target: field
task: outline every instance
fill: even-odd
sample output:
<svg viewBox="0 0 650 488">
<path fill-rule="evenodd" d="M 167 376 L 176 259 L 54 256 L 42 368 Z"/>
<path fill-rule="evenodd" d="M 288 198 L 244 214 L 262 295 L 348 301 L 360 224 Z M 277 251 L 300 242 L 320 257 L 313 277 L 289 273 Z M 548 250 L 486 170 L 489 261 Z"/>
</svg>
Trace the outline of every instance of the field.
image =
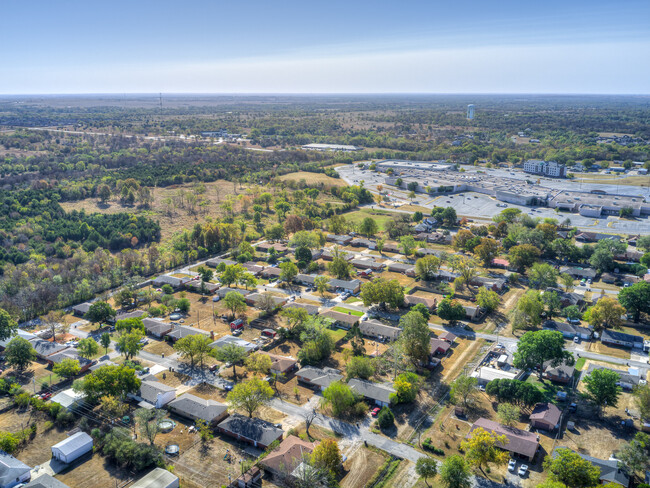
<svg viewBox="0 0 650 488">
<path fill-rule="evenodd" d="M 340 483 L 341 488 L 356 488 L 366 486 L 367 483 L 384 462 L 387 457 L 385 454 L 373 449 L 373 450 L 363 447 L 359 447 L 346 461 L 343 466 L 345 474 Z"/>
<path fill-rule="evenodd" d="M 393 220 L 394 217 L 398 215 L 396 213 L 383 210 L 373 210 L 365 208 L 357 211 L 346 213 L 344 216 L 347 221 L 359 225 L 366 217 L 371 217 L 377 224 L 380 231 L 385 230 L 385 226 L 387 222 Z"/>
<path fill-rule="evenodd" d="M 333 178 L 322 173 L 318 173 L 304 172 L 300 171 L 300 172 L 291 173 L 283 175 L 278 178 L 281 181 L 292 181 L 299 182 L 303 179 L 307 185 L 323 185 L 324 187 L 328 187 L 341 186 L 339 187 L 347 186 L 347 184 L 344 180 L 337 178 Z"/>
</svg>

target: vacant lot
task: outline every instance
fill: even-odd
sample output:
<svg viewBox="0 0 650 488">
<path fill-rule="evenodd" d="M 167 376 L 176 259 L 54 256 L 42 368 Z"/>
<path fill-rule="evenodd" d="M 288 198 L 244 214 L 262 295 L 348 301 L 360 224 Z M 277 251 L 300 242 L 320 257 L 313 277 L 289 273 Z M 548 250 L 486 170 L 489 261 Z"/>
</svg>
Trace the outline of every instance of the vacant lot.
<svg viewBox="0 0 650 488">
<path fill-rule="evenodd" d="M 343 180 L 339 178 L 333 178 L 328 176 L 323 173 L 318 173 L 304 172 L 299 172 L 291 173 L 280 176 L 278 179 L 282 181 L 292 181 L 299 182 L 304 179 L 305 184 L 312 186 L 317 185 L 321 185 L 325 187 L 343 186 L 347 186 L 347 183 Z"/>
<path fill-rule="evenodd" d="M 111 463 L 106 458 L 96 453 L 90 458 L 57 475 L 56 478 L 70 487 L 83 488 L 111 487 L 115 485 L 116 481 L 120 483 L 138 478 L 144 473 L 138 474 L 129 472 Z"/>
<path fill-rule="evenodd" d="M 369 449 L 364 447 L 360 447 L 348 458 L 344 464 L 344 475 L 340 482 L 341 488 L 353 488 L 364 487 L 384 462 L 387 456 L 379 451 Z"/>
<path fill-rule="evenodd" d="M 386 223 L 396 217 L 399 214 L 383 210 L 377 210 L 364 208 L 360 210 L 344 214 L 345 219 L 349 222 L 360 224 L 365 218 L 370 217 L 377 223 L 380 231 L 385 230 Z"/>
</svg>

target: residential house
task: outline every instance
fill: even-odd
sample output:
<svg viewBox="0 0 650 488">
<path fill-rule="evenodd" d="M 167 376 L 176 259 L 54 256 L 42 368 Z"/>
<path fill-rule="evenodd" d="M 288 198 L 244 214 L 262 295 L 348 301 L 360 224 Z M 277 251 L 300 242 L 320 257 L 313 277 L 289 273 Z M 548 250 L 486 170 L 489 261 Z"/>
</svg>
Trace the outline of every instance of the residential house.
<svg viewBox="0 0 650 488">
<path fill-rule="evenodd" d="M 453 282 L 456 278 L 460 277 L 460 274 L 443 269 L 439 269 L 438 271 L 433 274 L 434 279 L 436 279 L 440 281 Z"/>
<path fill-rule="evenodd" d="M 479 307 L 477 306 L 467 305 L 463 305 L 464 309 L 465 309 L 466 317 L 469 321 L 475 322 L 479 321 L 483 314 L 483 310 Z"/>
<path fill-rule="evenodd" d="M 350 262 L 355 268 L 360 269 L 370 269 L 376 272 L 380 272 L 384 269 L 385 265 L 381 262 L 370 259 L 352 259 Z"/>
<path fill-rule="evenodd" d="M 468 438 L 474 430 L 481 428 L 488 432 L 501 436 L 506 436 L 508 441 L 504 444 L 498 443 L 495 445 L 509 452 L 514 456 L 518 456 L 532 462 L 539 448 L 539 440 L 536 434 L 513 427 L 509 427 L 502 425 L 497 422 L 484 418 L 479 418 L 472 426 Z"/>
<path fill-rule="evenodd" d="M 58 480 L 47 473 L 42 473 L 44 474 L 39 474 L 37 478 L 33 479 L 23 487 L 26 488 L 70 488 L 69 486 Z"/>
<path fill-rule="evenodd" d="M 492 266 L 498 268 L 508 269 L 510 267 L 510 263 L 507 259 L 501 258 L 494 258 L 492 261 Z"/>
<path fill-rule="evenodd" d="M 106 321 L 108 323 L 114 324 L 121 320 L 126 320 L 136 318 L 140 318 L 147 313 L 142 310 L 135 310 L 130 312 L 123 312 L 117 313 L 115 317 Z"/>
<path fill-rule="evenodd" d="M 29 341 L 34 349 L 38 357 L 44 359 L 51 355 L 62 352 L 70 347 L 65 345 L 54 342 L 38 338 L 35 338 Z"/>
<path fill-rule="evenodd" d="M 427 248 L 419 248 L 416 250 L 416 254 L 419 255 L 423 256 L 432 255 L 438 257 L 440 257 L 443 253 L 443 251 Z"/>
<path fill-rule="evenodd" d="M 641 371 L 637 368 L 631 367 L 626 370 L 620 370 L 592 364 L 591 363 L 586 374 L 588 375 L 593 371 L 598 369 L 603 370 L 607 369 L 616 373 L 619 375 L 619 380 L 616 384 L 626 391 L 631 391 L 645 379 L 647 373 L 645 370 L 643 375 L 641 375 Z"/>
<path fill-rule="evenodd" d="M 306 286 L 313 286 L 315 282 L 315 278 L 319 275 L 311 275 L 299 273 L 294 279 L 294 282 Z"/>
<path fill-rule="evenodd" d="M 253 262 L 247 262 L 242 265 L 247 271 L 255 276 L 259 276 L 262 271 L 264 270 L 264 266 L 258 265 Z"/>
<path fill-rule="evenodd" d="M 210 267 L 216 268 L 222 263 L 227 266 L 237 264 L 237 262 L 232 260 L 220 258 L 214 258 L 206 261 L 206 264 Z"/>
<path fill-rule="evenodd" d="M 294 358 L 272 354 L 267 352 L 261 352 L 261 354 L 267 355 L 271 360 L 271 365 L 270 372 L 278 376 L 282 375 L 286 375 L 293 371 L 297 368 L 297 362 Z"/>
<path fill-rule="evenodd" d="M 579 232 L 575 237 L 576 241 L 583 242 L 595 242 L 603 240 L 609 240 L 617 242 L 621 240 L 621 237 L 617 235 L 605 234 L 601 233 L 589 232 Z"/>
<path fill-rule="evenodd" d="M 436 338 L 430 338 L 430 355 L 433 356 L 439 355 L 443 355 L 447 353 L 451 347 L 451 344 L 447 341 Z"/>
<path fill-rule="evenodd" d="M 39 337 L 32 333 L 19 328 L 7 338 L 0 341 L 0 350 L 5 350 L 10 341 L 17 337 L 20 337 L 26 340 L 30 341 L 34 339 L 38 339 Z"/>
<path fill-rule="evenodd" d="M 392 242 L 386 242 L 383 247 L 382 252 L 387 252 L 399 254 L 401 252 L 399 244 Z"/>
<path fill-rule="evenodd" d="M 416 273 L 414 265 L 397 262 L 393 262 L 387 265 L 387 271 L 394 272 L 404 274 L 410 277 L 415 277 Z"/>
<path fill-rule="evenodd" d="M 555 404 L 548 402 L 536 404 L 529 417 L 530 423 L 532 427 L 543 430 L 552 431 L 559 428 L 562 412 Z"/>
<path fill-rule="evenodd" d="M 73 462 L 93 450 L 93 440 L 91 436 L 84 432 L 77 432 L 51 447 L 52 457 L 53 458 L 63 463 L 69 464 Z"/>
<path fill-rule="evenodd" d="M 602 344 L 615 345 L 637 349 L 643 349 L 644 345 L 644 337 L 611 330 L 606 329 L 602 331 L 601 338 Z"/>
<path fill-rule="evenodd" d="M 472 373 L 471 377 L 477 378 L 478 384 L 481 386 L 485 386 L 491 381 L 498 379 L 506 379 L 513 380 L 517 378 L 518 372 L 514 371 L 494 368 L 495 367 L 482 366 Z"/>
<path fill-rule="evenodd" d="M 573 379 L 575 372 L 575 366 L 567 364 L 566 359 L 563 362 L 557 365 L 553 365 L 553 361 L 547 361 L 543 363 L 543 372 L 542 377 L 554 382 L 566 384 L 570 383 Z"/>
<path fill-rule="evenodd" d="M 204 335 L 209 336 L 209 332 L 202 330 L 189 326 L 185 326 L 175 325 L 170 332 L 167 333 L 167 337 L 174 342 L 182 338 L 195 335 Z"/>
<path fill-rule="evenodd" d="M 145 318 L 142 320 L 146 333 L 160 339 L 169 333 L 173 329 L 173 325 L 169 323 L 164 322 L 160 319 L 150 318 Z"/>
<path fill-rule="evenodd" d="M 576 306 L 581 310 L 585 303 L 583 296 L 577 293 L 571 292 L 567 292 L 561 289 L 553 287 L 549 287 L 544 291 L 551 292 L 555 292 L 560 300 L 561 308 L 565 308 L 569 306 Z"/>
<path fill-rule="evenodd" d="M 296 374 L 299 382 L 316 389 L 323 390 L 328 387 L 332 383 L 344 379 L 339 370 L 327 367 L 321 368 L 310 366 L 305 366 L 299 370 Z"/>
<path fill-rule="evenodd" d="M 211 399 L 204 399 L 188 393 L 185 393 L 167 404 L 167 408 L 172 412 L 183 417 L 193 420 L 202 420 L 211 425 L 216 425 L 228 416 L 228 409 L 226 405 Z"/>
<path fill-rule="evenodd" d="M 321 258 L 326 261 L 332 261 L 335 254 L 332 248 L 327 248 L 323 250 Z M 347 261 L 349 261 L 355 258 L 354 254 L 344 251 L 340 251 L 338 256 Z"/>
<path fill-rule="evenodd" d="M 203 293 L 209 295 L 215 294 L 220 287 L 220 285 L 215 283 L 209 282 L 203 282 L 199 279 L 200 280 L 192 280 L 186 283 L 185 284 L 185 288 L 190 291 L 198 293 Z"/>
<path fill-rule="evenodd" d="M 22 483 L 28 482 L 31 477 L 31 468 L 11 455 L 0 449 L 0 488 L 12 488 Z"/>
<path fill-rule="evenodd" d="M 603 283 L 612 284 L 616 283 L 618 281 L 622 281 L 622 277 L 620 275 L 613 273 L 609 272 L 605 272 L 601 274 L 601 279 Z"/>
<path fill-rule="evenodd" d="M 436 309 L 437 305 L 437 299 L 433 298 L 426 298 L 413 295 L 405 295 L 404 302 L 407 306 L 411 307 L 421 303 L 427 307 L 427 309 L 431 311 Z"/>
<path fill-rule="evenodd" d="M 128 488 L 179 488 L 180 485 L 178 477 L 168 470 L 158 467 L 149 472 L 148 474 L 141 478 Z"/>
<path fill-rule="evenodd" d="M 392 387 L 357 378 L 353 378 L 348 382 L 348 386 L 355 392 L 366 399 L 372 401 L 376 405 L 380 407 L 389 406 L 391 402 L 390 396 L 396 392 Z"/>
<path fill-rule="evenodd" d="M 216 428 L 217 431 L 230 436 L 240 441 L 246 442 L 260 449 L 265 449 L 275 441 L 282 439 L 284 432 L 281 428 L 276 427 L 273 423 L 257 418 L 246 417 L 238 414 L 233 414 L 218 424 Z"/>
<path fill-rule="evenodd" d="M 245 349 L 247 353 L 258 350 L 259 346 L 258 345 L 245 340 L 231 335 L 226 335 L 216 340 L 210 344 L 211 348 L 215 349 L 223 347 L 228 344 L 234 344 Z"/>
<path fill-rule="evenodd" d="M 69 348 L 59 352 L 51 355 L 44 358 L 48 365 L 52 367 L 56 364 L 60 364 L 63 360 L 70 359 L 78 361 L 80 366 L 80 373 L 84 373 L 88 371 L 95 361 L 84 358 L 80 356 L 78 350 L 71 348 Z"/>
<path fill-rule="evenodd" d="M 261 243 L 256 246 L 256 251 L 267 253 L 271 252 L 271 249 L 274 249 L 277 254 L 286 254 L 288 250 L 288 247 L 281 243 L 274 243 L 264 242 L 266 243 Z"/>
<path fill-rule="evenodd" d="M 227 293 L 231 292 L 235 292 L 240 294 L 244 297 L 251 293 L 251 291 L 243 289 L 238 288 L 222 287 L 215 294 L 221 298 L 225 297 Z"/>
<path fill-rule="evenodd" d="M 165 285 L 169 285 L 175 290 L 181 289 L 184 285 L 185 281 L 186 282 L 190 280 L 188 278 L 184 279 L 166 275 L 161 275 L 153 280 L 152 285 L 157 288 L 161 288 Z"/>
<path fill-rule="evenodd" d="M 355 294 L 359 292 L 361 287 L 361 281 L 356 279 L 349 280 L 331 279 L 328 285 L 331 290 L 342 290 L 349 293 Z"/>
<path fill-rule="evenodd" d="M 612 483 L 617 484 L 623 487 L 628 488 L 630 484 L 630 478 L 627 472 L 619 465 L 619 461 L 615 459 L 604 460 L 592 457 L 578 452 L 577 454 L 583 459 L 589 462 L 600 470 L 599 481 L 603 484 L 607 484 Z M 553 457 L 557 457 L 557 449 L 569 449 L 567 448 L 557 447 L 553 453 Z"/>
<path fill-rule="evenodd" d="M 310 304 L 297 302 L 292 302 L 282 307 L 285 308 L 300 308 L 306 310 L 309 315 L 315 315 L 319 313 L 320 307 L 317 305 Z"/>
<path fill-rule="evenodd" d="M 282 273 L 282 270 L 278 267 L 265 267 L 260 273 L 260 277 L 267 279 L 275 279 L 279 278 Z"/>
<path fill-rule="evenodd" d="M 331 309 L 320 313 L 320 316 L 330 320 L 337 325 L 343 328 L 349 329 L 360 322 L 360 317 L 351 313 L 352 312 L 346 313 L 338 312 Z"/>
<path fill-rule="evenodd" d="M 279 446 L 266 456 L 260 462 L 266 472 L 272 476 L 281 480 L 287 480 L 290 484 L 293 477 L 292 473 L 303 463 L 304 457 L 311 455 L 314 449 L 319 444 L 309 442 L 301 439 L 291 434 L 281 442 Z"/>
<path fill-rule="evenodd" d="M 165 406 L 176 398 L 176 388 L 169 386 L 158 381 L 147 380 L 143 380 L 137 394 L 129 394 L 129 396 L 141 402 L 151 405 L 159 409 Z"/>
<path fill-rule="evenodd" d="M 641 257 L 645 254 L 641 251 L 637 250 L 628 249 L 622 253 L 614 255 L 614 259 L 622 261 L 631 262 L 640 262 Z"/>
<path fill-rule="evenodd" d="M 352 242 L 353 238 L 353 237 L 348 235 L 344 235 L 328 234 L 325 239 L 329 242 L 333 242 L 337 244 L 342 246 L 346 246 Z"/>
<path fill-rule="evenodd" d="M 83 393 L 77 392 L 70 388 L 60 392 L 53 396 L 50 400 L 53 403 L 58 403 L 64 408 L 69 411 L 73 410 L 84 402 L 84 397 Z"/>
<path fill-rule="evenodd" d="M 597 274 L 595 270 L 591 268 L 586 268 L 567 266 L 562 266 L 559 270 L 561 274 L 567 274 L 571 276 L 576 279 L 594 279 Z"/>
<path fill-rule="evenodd" d="M 355 247 L 364 247 L 370 249 L 376 249 L 376 242 L 368 239 L 360 238 L 356 238 L 352 240 L 350 244 Z"/>
<path fill-rule="evenodd" d="M 79 304 L 72 307 L 72 311 L 75 316 L 80 317 L 84 317 L 89 310 L 92 303 L 90 302 L 86 302 Z"/>
<path fill-rule="evenodd" d="M 361 322 L 359 327 L 362 334 L 367 337 L 377 340 L 384 341 L 384 340 L 393 341 L 398 338 L 402 331 L 401 327 L 396 327 L 384 324 L 377 320 L 367 320 Z"/>
<path fill-rule="evenodd" d="M 259 308 L 258 306 L 264 298 L 265 294 L 261 293 L 251 293 L 245 297 L 245 301 L 249 306 L 253 306 Z M 267 294 L 273 301 L 276 307 L 281 307 L 287 303 L 289 296 L 279 296 L 273 295 Z"/>
<path fill-rule="evenodd" d="M 451 344 L 453 344 L 457 338 L 457 337 L 454 333 L 447 331 L 440 334 L 438 338 Z"/>
<path fill-rule="evenodd" d="M 503 292 L 507 287 L 507 281 L 502 278 L 496 278 L 479 276 L 475 276 L 470 280 L 470 284 L 474 286 L 484 287 L 489 290 L 499 293 Z"/>
</svg>

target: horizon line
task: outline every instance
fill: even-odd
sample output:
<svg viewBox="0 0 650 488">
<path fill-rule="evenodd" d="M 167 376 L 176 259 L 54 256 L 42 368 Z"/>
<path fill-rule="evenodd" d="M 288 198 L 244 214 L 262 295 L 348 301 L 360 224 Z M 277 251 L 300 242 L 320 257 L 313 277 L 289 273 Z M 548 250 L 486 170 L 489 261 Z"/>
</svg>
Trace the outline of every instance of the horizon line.
<svg viewBox="0 0 650 488">
<path fill-rule="evenodd" d="M 170 96 L 294 96 L 380 96 L 401 95 L 405 96 L 422 95 L 447 96 L 451 95 L 468 96 L 493 96 L 497 95 L 524 96 L 623 96 L 650 97 L 650 92 L 642 93 L 598 92 L 88 92 L 66 93 L 44 93 L 0 93 L 0 97 L 22 97 L 45 96 L 55 97 L 78 96 L 152 96 L 159 97 L 163 95 Z"/>
</svg>

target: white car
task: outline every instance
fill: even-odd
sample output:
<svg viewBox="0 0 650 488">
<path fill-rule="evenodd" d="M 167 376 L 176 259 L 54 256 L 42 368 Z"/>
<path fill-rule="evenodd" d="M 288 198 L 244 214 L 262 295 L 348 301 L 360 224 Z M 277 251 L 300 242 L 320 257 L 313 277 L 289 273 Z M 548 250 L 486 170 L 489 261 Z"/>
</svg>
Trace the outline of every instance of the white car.
<svg viewBox="0 0 650 488">
<path fill-rule="evenodd" d="M 513 472 L 515 471 L 516 466 L 516 462 L 514 459 L 510 459 L 508 465 L 508 471 Z"/>
<path fill-rule="evenodd" d="M 526 475 L 528 470 L 528 466 L 526 465 L 521 465 L 518 471 L 518 475 L 522 477 Z"/>
</svg>

